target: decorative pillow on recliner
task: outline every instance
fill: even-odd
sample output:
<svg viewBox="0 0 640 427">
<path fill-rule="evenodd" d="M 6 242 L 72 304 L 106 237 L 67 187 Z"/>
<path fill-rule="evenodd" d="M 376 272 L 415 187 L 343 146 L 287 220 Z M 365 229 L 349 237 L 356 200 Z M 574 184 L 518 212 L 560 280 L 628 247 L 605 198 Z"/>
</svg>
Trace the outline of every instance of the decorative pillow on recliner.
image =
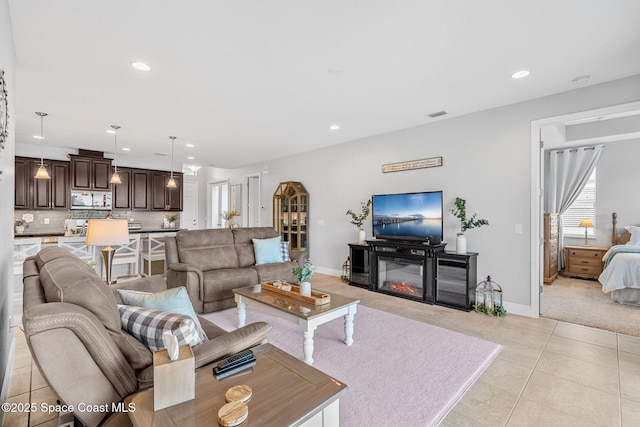
<svg viewBox="0 0 640 427">
<path fill-rule="evenodd" d="M 190 316 L 196 325 L 201 340 L 206 340 L 207 338 L 205 333 L 194 310 L 185 287 L 181 286 L 182 287 L 172 288 L 162 292 L 154 293 L 148 292 L 118 289 L 118 294 L 121 300 L 124 305 L 136 306 L 145 308 L 165 311 Z"/>
<path fill-rule="evenodd" d="M 264 239 L 252 239 L 256 261 L 256 265 L 275 263 L 279 263 L 282 262 L 281 245 L 281 239 L 279 236 L 274 238 Z"/>
<path fill-rule="evenodd" d="M 163 334 L 168 331 L 170 332 L 177 338 L 179 345 L 185 345 L 194 346 L 202 342 L 195 323 L 190 316 L 163 311 L 125 305 L 118 305 L 121 318 L 122 328 L 137 339 L 151 351 L 156 351 L 164 349 Z"/>
<path fill-rule="evenodd" d="M 280 242 L 281 254 L 282 262 L 290 262 L 291 260 L 289 253 L 289 242 L 282 241 L 284 242 Z"/>
</svg>

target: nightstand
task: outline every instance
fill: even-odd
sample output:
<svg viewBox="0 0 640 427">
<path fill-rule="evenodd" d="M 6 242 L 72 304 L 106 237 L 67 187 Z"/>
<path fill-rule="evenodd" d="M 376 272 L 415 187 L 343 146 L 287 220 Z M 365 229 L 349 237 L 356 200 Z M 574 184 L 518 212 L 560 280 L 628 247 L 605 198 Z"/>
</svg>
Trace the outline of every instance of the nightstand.
<svg viewBox="0 0 640 427">
<path fill-rule="evenodd" d="M 577 277 L 585 279 L 593 279 L 597 280 L 603 269 L 603 264 L 602 259 L 608 248 L 592 246 L 564 246 L 565 268 L 563 275 L 569 277 Z"/>
</svg>

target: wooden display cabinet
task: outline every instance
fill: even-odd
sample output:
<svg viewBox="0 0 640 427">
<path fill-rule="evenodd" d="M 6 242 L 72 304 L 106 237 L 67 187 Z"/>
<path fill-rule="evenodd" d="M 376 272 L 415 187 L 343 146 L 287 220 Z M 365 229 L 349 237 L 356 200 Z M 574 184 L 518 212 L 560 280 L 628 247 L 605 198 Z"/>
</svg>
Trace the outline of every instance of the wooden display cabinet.
<svg viewBox="0 0 640 427">
<path fill-rule="evenodd" d="M 290 246 L 290 251 L 299 251 L 308 249 L 309 198 L 309 195 L 302 183 L 289 181 L 280 183 L 273 196 L 273 225 L 276 230 L 281 236 L 283 241 L 288 241 Z"/>
</svg>

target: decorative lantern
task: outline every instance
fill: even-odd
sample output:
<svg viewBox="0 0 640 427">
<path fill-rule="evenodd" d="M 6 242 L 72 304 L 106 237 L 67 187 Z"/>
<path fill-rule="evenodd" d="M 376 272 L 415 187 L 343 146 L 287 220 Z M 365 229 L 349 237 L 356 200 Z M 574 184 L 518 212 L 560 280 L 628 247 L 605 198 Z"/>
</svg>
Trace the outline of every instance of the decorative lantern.
<svg viewBox="0 0 640 427">
<path fill-rule="evenodd" d="M 506 311 L 503 306 L 502 297 L 502 290 L 499 284 L 492 281 L 490 276 L 487 276 L 487 280 L 480 283 L 476 286 L 475 303 L 475 311 L 488 314 L 489 315 L 496 315 L 501 317 L 506 315 Z"/>
<path fill-rule="evenodd" d="M 342 265 L 342 271 L 341 280 L 347 283 L 350 279 L 350 258 L 348 257 Z"/>
</svg>

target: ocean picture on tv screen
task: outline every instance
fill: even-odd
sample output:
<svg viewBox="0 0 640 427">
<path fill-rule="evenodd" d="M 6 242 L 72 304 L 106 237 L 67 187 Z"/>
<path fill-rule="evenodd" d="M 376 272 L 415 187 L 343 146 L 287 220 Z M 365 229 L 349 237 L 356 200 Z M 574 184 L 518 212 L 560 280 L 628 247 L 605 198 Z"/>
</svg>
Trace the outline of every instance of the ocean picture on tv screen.
<svg viewBox="0 0 640 427">
<path fill-rule="evenodd" d="M 432 236 L 443 237 L 443 212 L 442 191 L 433 192 L 375 195 L 373 197 L 372 213 L 373 233 L 374 237 L 401 238 L 412 238 L 425 239 Z"/>
</svg>

